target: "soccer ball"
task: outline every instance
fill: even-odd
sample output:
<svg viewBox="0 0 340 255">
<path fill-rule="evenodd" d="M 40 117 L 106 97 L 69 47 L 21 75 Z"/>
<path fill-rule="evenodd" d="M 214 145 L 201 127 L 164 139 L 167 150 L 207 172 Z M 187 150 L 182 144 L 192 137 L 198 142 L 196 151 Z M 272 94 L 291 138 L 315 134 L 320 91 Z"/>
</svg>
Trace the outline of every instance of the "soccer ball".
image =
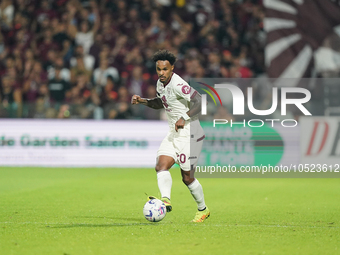
<svg viewBox="0 0 340 255">
<path fill-rule="evenodd" d="M 158 222 L 162 220 L 165 217 L 166 213 L 166 207 L 164 203 L 161 200 L 157 199 L 152 199 L 145 203 L 143 210 L 143 213 L 146 219 L 152 222 Z"/>
</svg>

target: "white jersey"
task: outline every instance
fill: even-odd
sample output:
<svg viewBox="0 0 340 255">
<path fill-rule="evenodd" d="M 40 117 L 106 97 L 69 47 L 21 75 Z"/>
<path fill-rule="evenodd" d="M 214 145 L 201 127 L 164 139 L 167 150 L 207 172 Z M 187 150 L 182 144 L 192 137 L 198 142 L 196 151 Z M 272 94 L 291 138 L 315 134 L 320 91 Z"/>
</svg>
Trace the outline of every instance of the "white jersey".
<svg viewBox="0 0 340 255">
<path fill-rule="evenodd" d="M 177 133 L 175 130 L 175 123 L 189 111 L 190 104 L 190 100 L 197 92 L 192 88 L 177 74 L 173 73 L 173 74 L 168 83 L 164 85 L 158 80 L 157 83 L 157 96 L 161 99 L 166 112 L 170 129 L 167 135 L 162 142 L 156 156 L 158 157 L 163 155 L 172 157 L 176 163 L 180 165 L 181 169 L 185 171 L 189 171 L 195 168 L 202 148 L 204 136 L 204 132 L 200 124 L 197 116 L 191 117 L 190 120 L 186 121 L 183 129 L 179 129 Z"/>
<path fill-rule="evenodd" d="M 164 108 L 166 112 L 169 125 L 171 132 L 175 130 L 175 123 L 183 116 L 189 111 L 191 94 L 197 93 L 194 89 L 190 87 L 188 83 L 175 73 L 173 73 L 171 77 L 169 82 L 165 85 L 158 80 L 157 83 L 157 95 L 162 101 Z M 185 126 L 187 126 L 191 122 L 198 119 L 196 115 L 188 121 L 186 121 Z"/>
</svg>

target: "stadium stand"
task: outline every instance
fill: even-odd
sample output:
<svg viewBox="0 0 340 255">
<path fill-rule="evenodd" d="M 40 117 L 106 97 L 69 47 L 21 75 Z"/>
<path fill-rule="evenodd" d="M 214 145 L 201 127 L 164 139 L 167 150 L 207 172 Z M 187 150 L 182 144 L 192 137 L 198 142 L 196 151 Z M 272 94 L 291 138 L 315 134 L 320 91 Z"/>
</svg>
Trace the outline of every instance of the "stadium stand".
<svg viewBox="0 0 340 255">
<path fill-rule="evenodd" d="M 160 114 L 141 108 L 131 108 L 129 103 L 131 94 L 139 94 L 145 97 L 153 97 L 155 93 L 155 84 L 157 77 L 151 57 L 156 50 L 166 48 L 172 51 L 179 57 L 174 70 L 186 79 L 204 77 L 256 77 L 264 72 L 264 59 L 265 33 L 263 29 L 264 13 L 261 0 L 247 0 L 243 1 L 229 0 L 167 0 L 133 0 L 129 1 L 117 0 L 59 0 L 55 1 L 43 0 L 2 0 L 0 7 L 1 30 L 0 39 L 0 72 L 1 76 L 0 95 L 0 118 L 77 118 L 100 119 L 161 119 Z"/>
</svg>

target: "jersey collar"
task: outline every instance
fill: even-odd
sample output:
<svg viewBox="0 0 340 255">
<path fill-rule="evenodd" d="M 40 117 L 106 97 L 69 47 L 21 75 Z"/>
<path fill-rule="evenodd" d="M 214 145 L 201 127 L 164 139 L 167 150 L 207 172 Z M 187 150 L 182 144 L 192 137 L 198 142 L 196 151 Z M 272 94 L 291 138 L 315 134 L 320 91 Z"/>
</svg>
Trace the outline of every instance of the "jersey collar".
<svg viewBox="0 0 340 255">
<path fill-rule="evenodd" d="M 170 78 L 166 84 L 163 84 L 164 87 L 166 87 L 170 82 L 174 73 L 173 72 Z"/>
</svg>

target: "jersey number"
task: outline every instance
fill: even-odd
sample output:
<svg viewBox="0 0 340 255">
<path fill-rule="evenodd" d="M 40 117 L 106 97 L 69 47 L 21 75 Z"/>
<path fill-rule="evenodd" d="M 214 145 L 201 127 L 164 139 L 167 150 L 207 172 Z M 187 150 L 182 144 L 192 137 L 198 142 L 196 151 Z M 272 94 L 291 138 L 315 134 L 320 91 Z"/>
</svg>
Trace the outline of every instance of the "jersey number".
<svg viewBox="0 0 340 255">
<path fill-rule="evenodd" d="M 186 155 L 184 154 L 180 154 L 179 159 L 181 163 L 185 163 L 186 161 Z"/>
<path fill-rule="evenodd" d="M 164 95 L 161 99 L 163 104 L 165 107 L 166 108 L 168 108 L 169 104 L 168 106 L 167 101 L 165 96 Z"/>
</svg>

